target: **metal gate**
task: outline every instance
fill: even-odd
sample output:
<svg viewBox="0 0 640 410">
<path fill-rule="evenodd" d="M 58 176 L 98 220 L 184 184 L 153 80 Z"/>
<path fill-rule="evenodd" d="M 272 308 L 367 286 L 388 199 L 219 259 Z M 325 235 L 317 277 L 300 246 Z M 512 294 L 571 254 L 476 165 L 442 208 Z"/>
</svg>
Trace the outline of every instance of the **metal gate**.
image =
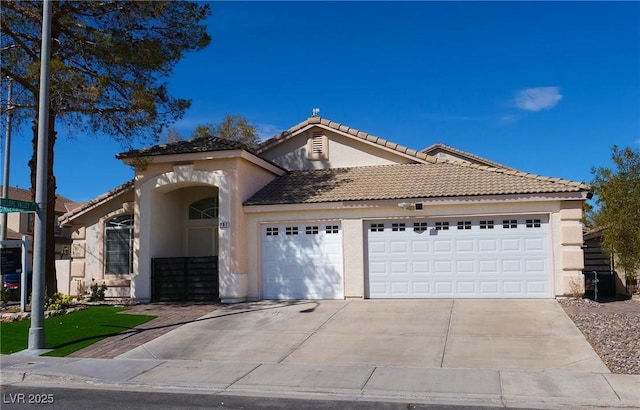
<svg viewBox="0 0 640 410">
<path fill-rule="evenodd" d="M 218 264 L 218 256 L 209 257 L 186 257 L 152 258 L 152 301 L 217 301 L 219 297 Z"/>
<path fill-rule="evenodd" d="M 611 298 L 616 296 L 616 283 L 612 260 L 603 250 L 599 242 L 592 241 L 587 243 L 583 246 L 584 256 L 584 268 L 583 273 L 585 281 L 585 297 L 595 300 L 600 300 L 603 298 Z"/>
</svg>

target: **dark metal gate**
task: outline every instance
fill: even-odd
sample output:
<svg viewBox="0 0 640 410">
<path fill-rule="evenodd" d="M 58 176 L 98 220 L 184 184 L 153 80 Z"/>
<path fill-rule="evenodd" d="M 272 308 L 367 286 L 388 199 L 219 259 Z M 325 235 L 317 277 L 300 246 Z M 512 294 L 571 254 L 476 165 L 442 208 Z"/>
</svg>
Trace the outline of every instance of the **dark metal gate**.
<svg viewBox="0 0 640 410">
<path fill-rule="evenodd" d="M 186 257 L 152 258 L 152 301 L 217 301 L 219 297 L 218 264 L 218 257 Z"/>
<path fill-rule="evenodd" d="M 611 258 L 605 253 L 598 242 L 594 241 L 586 244 L 583 248 L 584 254 L 584 268 L 583 272 L 585 279 L 585 297 L 596 300 L 603 298 L 610 298 L 616 296 L 616 286 L 615 275 Z M 597 288 L 597 298 L 596 295 L 596 286 Z"/>
</svg>

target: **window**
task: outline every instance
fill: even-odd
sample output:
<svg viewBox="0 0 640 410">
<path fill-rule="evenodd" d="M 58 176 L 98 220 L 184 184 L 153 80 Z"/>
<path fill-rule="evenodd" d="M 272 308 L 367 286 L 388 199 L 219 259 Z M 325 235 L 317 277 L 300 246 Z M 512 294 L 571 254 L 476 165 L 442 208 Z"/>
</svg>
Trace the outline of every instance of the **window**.
<svg viewBox="0 0 640 410">
<path fill-rule="evenodd" d="M 189 220 L 193 220 L 212 219 L 218 218 L 218 197 L 210 197 L 208 198 L 202 199 L 193 203 L 189 207 Z"/>
<path fill-rule="evenodd" d="M 330 226 L 326 226 L 326 230 L 325 230 L 327 234 L 337 234 L 339 233 L 339 229 L 338 225 L 332 225 Z"/>
<path fill-rule="evenodd" d="M 471 221 L 458 221 L 457 224 L 457 229 L 460 230 L 470 230 L 471 228 Z"/>
<path fill-rule="evenodd" d="M 526 222 L 526 227 L 529 228 L 537 228 L 541 227 L 541 220 L 539 219 L 527 219 Z"/>
<path fill-rule="evenodd" d="M 449 222 L 436 222 L 435 225 L 435 229 L 438 230 L 449 230 Z"/>
<path fill-rule="evenodd" d="M 516 229 L 517 227 L 517 220 L 503 220 L 503 228 L 506 229 Z"/>
<path fill-rule="evenodd" d="M 383 232 L 384 230 L 384 224 L 380 223 L 372 223 L 371 226 L 371 232 Z"/>
<path fill-rule="evenodd" d="M 392 223 L 392 231 L 405 231 L 406 229 L 406 224 L 404 223 Z"/>
<path fill-rule="evenodd" d="M 278 231 L 278 227 L 267 227 L 266 230 L 266 236 L 278 236 L 279 232 Z"/>
<path fill-rule="evenodd" d="M 105 274 L 131 274 L 133 263 L 133 227 L 134 219 L 133 215 L 121 215 L 108 220 L 105 225 Z"/>
<path fill-rule="evenodd" d="M 414 222 L 414 229 L 413 227 L 414 232 L 423 232 L 427 230 L 427 222 Z"/>
<path fill-rule="evenodd" d="M 298 235 L 298 227 L 294 226 L 295 227 L 286 227 L 285 230 L 285 235 Z"/>
<path fill-rule="evenodd" d="M 494 229 L 494 221 L 492 220 L 488 220 L 484 221 L 480 221 L 480 229 Z"/>
<path fill-rule="evenodd" d="M 308 235 L 317 234 L 319 233 L 319 229 L 318 226 L 306 226 L 305 233 Z"/>
</svg>

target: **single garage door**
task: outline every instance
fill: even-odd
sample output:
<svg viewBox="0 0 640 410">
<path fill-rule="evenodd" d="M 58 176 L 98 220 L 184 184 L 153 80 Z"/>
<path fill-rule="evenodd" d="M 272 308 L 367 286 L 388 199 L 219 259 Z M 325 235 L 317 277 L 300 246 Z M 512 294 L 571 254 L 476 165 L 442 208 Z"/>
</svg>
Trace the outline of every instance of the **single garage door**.
<svg viewBox="0 0 640 410">
<path fill-rule="evenodd" d="M 552 298 L 551 273 L 551 257 L 548 216 L 534 215 L 472 218 L 451 218 L 368 222 L 368 284 L 369 298 Z"/>
<path fill-rule="evenodd" d="M 312 222 L 308 223 L 280 224 L 263 226 L 262 231 L 263 239 L 263 298 L 268 299 L 344 299 L 342 243 L 342 237 L 340 225 L 336 222 Z"/>
</svg>

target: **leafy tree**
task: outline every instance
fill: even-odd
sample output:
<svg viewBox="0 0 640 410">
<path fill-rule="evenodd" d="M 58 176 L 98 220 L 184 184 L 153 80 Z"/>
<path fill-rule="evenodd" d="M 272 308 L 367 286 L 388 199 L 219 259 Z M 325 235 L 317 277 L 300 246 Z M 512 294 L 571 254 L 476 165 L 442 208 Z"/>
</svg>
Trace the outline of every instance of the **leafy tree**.
<svg viewBox="0 0 640 410">
<path fill-rule="evenodd" d="M 172 143 L 184 140 L 185 138 L 178 131 L 175 127 L 171 127 L 167 130 L 165 138 L 166 143 Z"/>
<path fill-rule="evenodd" d="M 609 255 L 615 255 L 618 267 L 625 271 L 627 278 L 635 278 L 640 270 L 640 152 L 630 148 L 620 149 L 616 146 L 612 147 L 612 158 L 614 169 L 604 167 L 592 168 L 594 180 L 592 184 L 597 198 L 596 202 L 600 207 L 594 217 L 596 223 L 600 226 L 605 227 L 603 241 L 603 248 Z"/>
<path fill-rule="evenodd" d="M 210 15 L 209 5 L 204 3 L 177 1 L 73 1 L 61 0 L 52 2 L 51 27 L 50 90 L 47 223 L 49 235 L 46 239 L 46 288 L 49 295 L 56 292 L 54 256 L 54 213 L 56 181 L 53 172 L 54 147 L 57 126 L 64 124 L 67 130 L 82 133 L 104 133 L 129 146 L 135 141 L 157 140 L 162 129 L 176 121 L 190 105 L 190 100 L 169 96 L 165 80 L 186 52 L 200 50 L 209 44 L 210 38 L 202 21 Z M 30 162 L 32 186 L 35 187 L 35 176 L 42 13 L 42 2 L 30 1 L 3 1 L 0 27 L 3 48 L 0 69 L 1 75 L 13 79 L 15 84 L 14 117 L 19 125 L 29 119 L 33 120 L 34 139 L 34 156 Z"/>
<path fill-rule="evenodd" d="M 218 125 L 210 124 L 198 125 L 192 134 L 192 138 L 210 136 L 242 142 L 250 149 L 256 148 L 260 142 L 257 131 L 257 127 L 249 122 L 245 117 L 235 114 L 227 114 Z"/>
</svg>

